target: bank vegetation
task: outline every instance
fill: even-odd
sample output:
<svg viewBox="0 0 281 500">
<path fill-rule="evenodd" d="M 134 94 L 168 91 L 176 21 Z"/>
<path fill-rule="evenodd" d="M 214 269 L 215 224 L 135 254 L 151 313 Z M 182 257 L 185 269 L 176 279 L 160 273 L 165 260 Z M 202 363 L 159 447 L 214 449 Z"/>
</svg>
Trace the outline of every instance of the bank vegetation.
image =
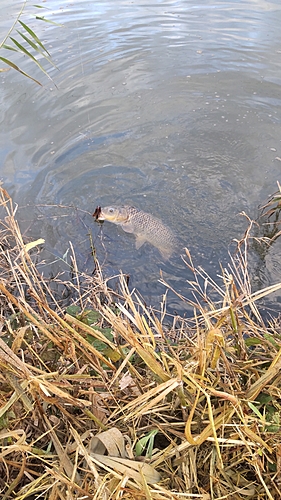
<svg viewBox="0 0 281 500">
<path fill-rule="evenodd" d="M 17 208 L 6 191 L 1 187 L 0 300 L 1 312 L 0 359 L 0 495 L 2 499 L 91 500 L 128 499 L 132 500 L 233 499 L 281 499 L 281 447 L 280 416 L 281 394 L 281 334 L 279 318 L 263 320 L 259 310 L 259 301 L 280 289 L 280 283 L 252 293 L 248 265 L 248 255 L 254 223 L 249 220 L 249 227 L 217 281 L 213 281 L 203 270 L 195 268 L 187 249 L 183 258 L 194 278 L 186 284 L 189 294 L 194 313 L 192 318 L 176 317 L 168 322 L 165 317 L 166 296 L 156 312 L 148 307 L 136 292 L 129 290 L 125 276 L 120 275 L 118 290 L 111 291 L 93 252 L 93 275 L 87 276 L 77 268 L 74 252 L 69 279 L 60 283 L 60 296 L 57 292 L 59 277 L 43 277 L 38 270 L 42 240 L 25 241 L 17 221 Z M 268 218 L 278 213 L 280 192 L 263 208 Z M 268 236 L 260 243 L 270 245 Z"/>
</svg>

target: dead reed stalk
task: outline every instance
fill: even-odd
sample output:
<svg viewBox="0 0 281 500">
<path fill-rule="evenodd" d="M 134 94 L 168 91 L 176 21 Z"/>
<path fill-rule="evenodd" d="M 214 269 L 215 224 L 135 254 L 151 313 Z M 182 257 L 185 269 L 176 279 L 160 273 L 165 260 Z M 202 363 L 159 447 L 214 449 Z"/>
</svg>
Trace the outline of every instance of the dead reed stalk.
<svg viewBox="0 0 281 500">
<path fill-rule="evenodd" d="M 279 321 L 263 324 L 257 303 L 258 299 L 281 288 L 281 283 L 252 294 L 247 259 L 251 223 L 227 269 L 223 269 L 216 283 L 201 269 L 196 269 L 187 250 L 184 259 L 195 278 L 186 285 L 192 288 L 194 315 L 190 320 L 182 319 L 178 331 L 167 327 L 164 314 L 159 316 L 148 309 L 138 295 L 130 293 L 124 277 L 120 276 L 119 299 L 108 289 L 98 266 L 94 277 L 85 277 L 76 267 L 73 287 L 75 299 L 65 311 L 49 286 L 48 280 L 39 274 L 36 263 L 40 258 L 39 248 L 43 241 L 24 242 L 16 217 L 16 209 L 6 191 L 1 187 L 1 253 L 0 298 L 1 302 L 0 375 L 1 404 L 0 411 L 0 491 L 2 500 L 15 499 L 150 499 L 160 500 L 191 499 L 281 499 L 280 394 L 281 341 Z"/>
</svg>

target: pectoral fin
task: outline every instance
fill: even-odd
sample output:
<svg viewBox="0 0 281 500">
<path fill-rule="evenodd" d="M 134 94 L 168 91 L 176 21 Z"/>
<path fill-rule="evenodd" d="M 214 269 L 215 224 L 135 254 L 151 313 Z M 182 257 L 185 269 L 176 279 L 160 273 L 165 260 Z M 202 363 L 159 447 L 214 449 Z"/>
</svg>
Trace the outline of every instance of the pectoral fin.
<svg viewBox="0 0 281 500">
<path fill-rule="evenodd" d="M 125 221 L 125 222 L 121 224 L 122 229 L 126 232 L 131 233 L 133 233 L 135 229 L 133 223 L 129 221 Z"/>
<path fill-rule="evenodd" d="M 138 235 L 137 234 L 136 239 L 135 245 L 137 250 L 144 244 L 146 240 L 143 236 Z"/>
</svg>

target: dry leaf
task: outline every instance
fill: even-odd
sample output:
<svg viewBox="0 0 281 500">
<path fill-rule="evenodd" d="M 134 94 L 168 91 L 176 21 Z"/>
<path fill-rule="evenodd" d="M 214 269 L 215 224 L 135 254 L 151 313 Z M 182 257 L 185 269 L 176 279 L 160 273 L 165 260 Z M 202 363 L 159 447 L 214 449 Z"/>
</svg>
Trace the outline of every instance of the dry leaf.
<svg viewBox="0 0 281 500">
<path fill-rule="evenodd" d="M 24 246 L 24 247 L 26 251 L 27 252 L 31 250 L 33 248 L 39 245 L 40 244 L 46 243 L 45 242 L 45 240 L 41 238 L 37 240 L 36 240 L 25 245 Z"/>
</svg>

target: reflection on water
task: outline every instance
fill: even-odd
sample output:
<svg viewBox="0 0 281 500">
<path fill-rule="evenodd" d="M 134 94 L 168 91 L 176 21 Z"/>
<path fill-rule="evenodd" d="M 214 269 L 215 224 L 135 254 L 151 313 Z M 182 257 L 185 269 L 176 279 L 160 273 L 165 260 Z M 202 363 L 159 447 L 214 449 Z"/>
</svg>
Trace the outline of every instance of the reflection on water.
<svg viewBox="0 0 281 500">
<path fill-rule="evenodd" d="M 92 235 L 106 274 L 116 274 L 121 268 L 131 276 L 131 285 L 138 287 L 147 301 L 157 304 L 164 289 L 158 282 L 160 272 L 181 294 L 186 292 L 186 281 L 192 277 L 180 257 L 183 246 L 190 248 L 196 265 L 202 265 L 213 278 L 228 261 L 227 251 L 230 241 L 241 236 L 246 223 L 239 214 L 242 210 L 255 218 L 257 206 L 275 189 L 281 166 L 280 159 L 281 5 L 276 1 L 255 0 L 216 2 L 138 0 L 134 2 L 110 0 L 95 2 L 78 1 L 73 4 L 49 0 L 47 18 L 64 25 L 60 27 L 32 21 L 31 26 L 42 38 L 59 69 L 50 68 L 49 72 L 56 84 L 57 88 L 27 61 L 21 61 L 24 70 L 45 83 L 42 89 L 13 71 L 2 73 L 1 163 L 1 174 L 8 189 L 22 208 L 18 213 L 27 235 L 46 238 L 46 258 L 51 261 L 65 253 L 71 240 L 76 250 L 79 264 L 90 271 L 92 264 L 89 231 Z M 163 219 L 178 235 L 182 245 L 174 259 L 166 264 L 154 248 L 147 245 L 136 252 L 133 238 L 117 227 L 105 223 L 101 231 L 91 215 L 97 205 L 107 205 L 114 203 L 132 204 Z M 280 258 L 280 246 L 277 241 L 273 255 L 269 252 L 265 281 L 272 283 L 281 279 L 279 268 L 270 264 Z M 170 309 L 183 310 L 179 299 L 170 297 Z M 7 28 L 7 18 L 1 21 L 3 34 Z M 53 272 L 59 269 L 60 262 L 55 262 Z"/>
</svg>

